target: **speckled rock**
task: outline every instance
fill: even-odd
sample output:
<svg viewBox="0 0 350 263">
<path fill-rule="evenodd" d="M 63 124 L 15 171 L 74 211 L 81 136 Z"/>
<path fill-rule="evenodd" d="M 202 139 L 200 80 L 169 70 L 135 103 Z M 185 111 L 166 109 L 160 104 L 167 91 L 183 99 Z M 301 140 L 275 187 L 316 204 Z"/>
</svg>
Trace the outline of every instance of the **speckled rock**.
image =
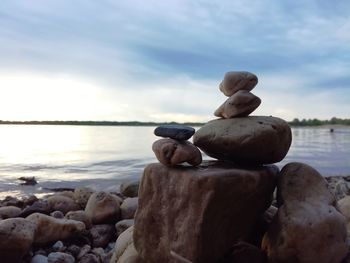
<svg viewBox="0 0 350 263">
<path fill-rule="evenodd" d="M 47 198 L 47 201 L 51 209 L 51 211 L 60 211 L 64 214 L 65 214 L 70 211 L 72 211 L 79 210 L 80 208 L 76 202 L 71 198 L 63 195 L 54 195 L 52 196 Z"/>
<path fill-rule="evenodd" d="M 74 257 L 71 255 L 66 253 L 60 252 L 53 252 L 48 255 L 48 263 L 74 263 L 75 261 Z"/>
<path fill-rule="evenodd" d="M 54 241 L 67 239 L 84 230 L 85 228 L 84 223 L 72 220 L 62 219 L 58 219 L 42 214 L 38 213 L 34 213 L 27 217 L 27 220 L 32 222 L 36 224 L 36 229 L 34 239 L 34 243 L 39 244 L 46 244 Z"/>
<path fill-rule="evenodd" d="M 54 217 L 55 218 L 61 219 L 64 218 L 64 214 L 60 211 L 55 211 L 51 213 L 50 212 L 50 216 Z"/>
<path fill-rule="evenodd" d="M 92 246 L 95 247 L 103 247 L 107 246 L 107 245 L 114 236 L 115 239 L 116 232 L 115 228 L 113 225 L 103 224 L 101 225 L 93 225 L 90 230 L 90 232 L 92 239 Z"/>
<path fill-rule="evenodd" d="M 135 198 L 126 198 L 123 202 L 120 207 L 121 211 L 121 219 L 133 219 L 135 215 L 138 205 L 138 197 L 133 197 Z"/>
<path fill-rule="evenodd" d="M 31 205 L 27 207 L 21 212 L 20 217 L 26 217 L 30 215 L 30 214 L 37 213 L 48 214 L 51 212 L 51 208 L 47 201 L 45 200 L 39 200 L 37 201 L 36 201 Z"/>
<path fill-rule="evenodd" d="M 259 216 L 270 206 L 278 172 L 278 168 L 272 165 L 268 166 L 242 169 L 227 163 L 211 161 L 213 162 L 205 162 L 199 167 L 189 167 L 180 166 L 169 168 L 160 164 L 150 164 L 145 169 L 139 192 L 139 206 L 135 217 L 134 244 L 142 259 L 146 259 L 150 262 L 178 262 L 169 253 L 173 251 L 194 263 L 211 263 L 219 260 L 230 251 L 231 245 L 241 239 L 248 238 Z"/>
<path fill-rule="evenodd" d="M 24 255 L 28 252 L 32 245 L 34 239 L 34 235 L 36 227 L 36 224 L 25 219 L 21 218 L 9 218 L 11 219 L 0 220 L 0 259 L 1 263 L 9 263 L 20 262 Z"/>
<path fill-rule="evenodd" d="M 171 138 L 176 140 L 183 141 L 190 139 L 195 132 L 195 129 L 191 127 L 183 125 L 161 125 L 154 130 L 154 135 L 167 138 Z"/>
<path fill-rule="evenodd" d="M 134 225 L 134 219 L 124 219 L 126 220 L 122 220 L 116 223 L 115 226 L 117 232 L 117 236 L 121 235 L 125 230 Z"/>
<path fill-rule="evenodd" d="M 31 260 L 30 263 L 48 263 L 48 258 L 46 256 L 38 254 L 39 255 L 35 255 Z"/>
<path fill-rule="evenodd" d="M 247 116 L 253 112 L 261 103 L 261 99 L 250 92 L 243 90 L 239 90 L 241 91 L 238 91 L 225 101 L 214 113 L 215 116 L 225 118 L 243 117 Z"/>
<path fill-rule="evenodd" d="M 86 227 L 86 229 L 90 229 L 92 225 L 92 223 L 91 219 L 86 213 L 84 210 L 77 210 L 79 211 L 74 211 L 68 212 L 65 216 L 65 218 L 72 220 L 79 221 L 84 223 Z"/>
<path fill-rule="evenodd" d="M 19 217 L 19 214 L 20 216 L 22 210 L 19 208 L 15 206 L 3 206 L 5 207 L 0 207 L 0 220 L 3 219 Z"/>
<path fill-rule="evenodd" d="M 264 237 L 262 244 L 262 248 L 266 251 L 269 263 L 290 263 L 294 262 L 317 263 L 339 263 L 346 256 L 348 249 L 346 240 L 347 234 L 344 216 L 337 210 L 335 198 L 328 189 L 325 179 L 314 169 L 306 164 L 298 163 L 288 163 L 282 170 L 278 177 L 277 196 L 278 211 L 273 219 L 267 232 Z"/>
<path fill-rule="evenodd" d="M 77 187 L 74 191 L 74 199 L 77 204 L 83 209 L 85 209 L 86 203 L 87 205 L 88 200 L 90 197 L 94 192 L 91 188 L 87 187 Z"/>
<path fill-rule="evenodd" d="M 93 224 L 115 223 L 119 220 L 120 216 L 120 203 L 119 198 L 109 193 L 103 192 L 94 192 L 90 197 L 86 206 L 85 211 L 87 216 L 91 218 Z"/>
<path fill-rule="evenodd" d="M 253 89 L 256 85 L 258 83 L 258 79 L 257 76 L 252 73 L 243 71 L 232 71 L 226 73 L 222 82 L 220 83 L 219 88 L 225 95 L 229 97 L 233 95 L 235 93 L 240 90 L 245 90 L 249 91 Z"/>
<path fill-rule="evenodd" d="M 125 196 L 126 197 L 137 197 L 138 195 L 138 191 L 140 182 L 138 180 L 136 181 L 132 181 L 124 182 L 121 184 L 120 189 L 121 194 Z"/>
<path fill-rule="evenodd" d="M 156 156 L 159 161 L 163 164 L 167 166 L 173 166 L 182 163 L 186 162 L 194 166 L 199 165 L 202 161 L 202 157 L 200 152 L 198 148 L 191 143 L 187 141 L 178 141 L 171 139 L 160 139 L 153 143 L 152 149 Z"/>
<path fill-rule="evenodd" d="M 227 160 L 238 163 L 253 164 L 268 164 L 281 161 L 286 155 L 291 144 L 292 139 L 291 130 L 288 124 L 283 120 L 275 117 L 253 116 L 229 119 L 222 119 L 210 121 L 196 132 L 193 138 L 194 144 L 210 156 L 218 159 Z"/>
</svg>

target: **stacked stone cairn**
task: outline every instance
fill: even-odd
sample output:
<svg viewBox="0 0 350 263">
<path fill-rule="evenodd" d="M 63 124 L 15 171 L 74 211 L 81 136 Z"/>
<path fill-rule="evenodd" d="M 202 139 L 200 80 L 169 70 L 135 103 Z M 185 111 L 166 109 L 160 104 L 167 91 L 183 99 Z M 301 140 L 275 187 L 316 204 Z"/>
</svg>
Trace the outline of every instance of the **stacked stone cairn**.
<svg viewBox="0 0 350 263">
<path fill-rule="evenodd" d="M 268 262 L 277 263 L 339 263 L 346 257 L 347 251 L 345 219 L 338 209 L 336 200 L 327 187 L 327 183 L 317 171 L 308 165 L 300 163 L 289 163 L 280 171 L 273 163 L 279 162 L 286 156 L 292 141 L 291 129 L 285 121 L 279 118 L 263 116 L 248 116 L 260 105 L 261 100 L 250 92 L 256 86 L 258 79 L 254 74 L 247 72 L 228 72 L 219 86 L 221 91 L 229 98 L 215 111 L 215 115 L 220 118 L 209 122 L 195 132 L 193 128 L 173 125 L 160 126 L 155 130 L 155 134 L 164 138 L 155 142 L 152 148 L 160 163 L 149 164 L 144 171 L 139 190 L 139 203 L 135 218 L 135 225 L 122 234 L 116 243 L 124 249 L 117 249 L 111 262 L 126 263 L 138 262 L 163 263 L 189 262 L 198 263 L 241 263 L 245 262 L 254 263 Z M 197 147 L 216 160 L 207 160 L 202 162 L 201 154 Z M 271 203 L 277 186 L 277 196 L 273 207 Z M 194 134 L 193 144 L 187 140 Z"/>
</svg>

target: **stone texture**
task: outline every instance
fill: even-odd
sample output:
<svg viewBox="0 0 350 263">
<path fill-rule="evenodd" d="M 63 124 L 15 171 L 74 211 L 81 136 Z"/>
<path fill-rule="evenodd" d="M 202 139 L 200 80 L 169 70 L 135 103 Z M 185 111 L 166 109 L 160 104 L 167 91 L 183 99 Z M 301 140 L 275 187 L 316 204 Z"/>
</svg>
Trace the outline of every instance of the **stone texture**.
<svg viewBox="0 0 350 263">
<path fill-rule="evenodd" d="M 84 210 L 80 210 L 76 211 L 72 211 L 67 213 L 65 217 L 66 218 L 72 220 L 79 221 L 84 223 L 86 227 L 86 229 L 90 229 L 92 225 L 92 223 L 91 219 L 86 213 Z"/>
<path fill-rule="evenodd" d="M 47 198 L 47 201 L 51 209 L 51 211 L 60 211 L 64 214 L 65 214 L 70 211 L 72 211 L 79 210 L 80 208 L 76 202 L 71 198 L 63 195 L 54 195 L 52 196 Z"/>
<path fill-rule="evenodd" d="M 222 262 L 223 263 L 267 263 L 266 255 L 258 248 L 248 243 L 244 242 L 239 242 L 232 247 L 232 251 L 227 259 Z"/>
<path fill-rule="evenodd" d="M 337 210 L 335 198 L 328 189 L 325 179 L 314 169 L 306 164 L 298 163 L 288 163 L 282 170 L 278 177 L 277 196 L 278 211 L 265 235 L 262 244 L 262 248 L 267 252 L 269 263 L 290 263 L 294 262 L 309 263 L 339 263 L 346 256 L 348 249 L 346 240 L 347 236 L 344 216 Z"/>
<path fill-rule="evenodd" d="M 169 168 L 160 164 L 150 164 L 145 169 L 139 192 L 139 205 L 135 219 L 134 244 L 142 259 L 152 262 L 177 262 L 175 258 L 170 256 L 171 251 L 195 263 L 216 262 L 229 252 L 232 245 L 239 240 L 248 238 L 259 216 L 270 206 L 278 172 L 278 168 L 274 165 L 241 169 L 228 163 L 212 161 L 213 162 L 204 162 L 200 167 L 188 167 L 180 166 Z"/>
<path fill-rule="evenodd" d="M 48 258 L 46 256 L 38 254 L 39 255 L 35 255 L 31 260 L 30 263 L 48 263 Z"/>
<path fill-rule="evenodd" d="M 350 232 L 350 196 L 346 196 L 338 201 L 339 209 L 340 211 L 345 217 L 347 225 L 347 230 L 349 234 Z"/>
<path fill-rule="evenodd" d="M 54 217 L 55 218 L 61 219 L 64 218 L 64 214 L 60 211 L 55 211 L 51 213 L 50 212 L 50 216 Z"/>
<path fill-rule="evenodd" d="M 36 201 L 31 205 L 27 207 L 21 212 L 20 216 L 22 217 L 26 217 L 30 215 L 30 214 L 37 213 L 48 214 L 52 211 L 51 210 L 50 206 L 46 200 L 40 200 Z"/>
<path fill-rule="evenodd" d="M 66 253 L 60 252 L 53 252 L 48 255 L 48 263 L 74 263 L 75 261 L 74 257 L 71 255 Z"/>
<path fill-rule="evenodd" d="M 235 93 L 240 90 L 245 90 L 249 91 L 253 89 L 256 85 L 258 83 L 258 79 L 257 76 L 252 73 L 243 71 L 232 71 L 226 73 L 222 82 L 220 83 L 219 88 L 225 95 L 229 97 L 233 95 Z"/>
<path fill-rule="evenodd" d="M 100 262 L 99 258 L 96 255 L 89 253 L 85 255 L 79 260 L 79 262 L 77 263 L 100 263 Z"/>
<path fill-rule="evenodd" d="M 117 232 L 117 236 L 121 235 L 125 230 L 134 225 L 134 219 L 125 219 L 120 221 L 115 224 L 115 228 Z"/>
<path fill-rule="evenodd" d="M 123 202 L 120 207 L 121 211 L 121 219 L 133 219 L 135 215 L 138 205 L 138 197 L 133 197 L 135 198 L 126 198 Z"/>
<path fill-rule="evenodd" d="M 154 142 L 152 146 L 152 150 L 153 150 L 158 160 L 163 164 L 169 166 L 173 166 L 181 163 L 186 162 L 194 166 L 199 165 L 202 161 L 202 157 L 200 152 L 198 148 L 191 143 L 187 141 L 179 141 L 171 139 L 161 139 Z"/>
<path fill-rule="evenodd" d="M 15 206 L 6 206 L 4 207 L 0 207 L 0 219 L 4 219 L 11 218 L 19 217 L 19 214 L 20 216 L 22 210 L 19 208 Z"/>
<path fill-rule="evenodd" d="M 92 246 L 95 247 L 103 247 L 107 246 L 110 240 L 114 237 L 115 237 L 116 231 L 114 226 L 113 225 L 103 224 L 101 225 L 95 225 L 90 229 L 90 233 L 92 238 Z"/>
<path fill-rule="evenodd" d="M 78 187 L 74 190 L 74 194 L 73 194 L 75 202 L 79 205 L 80 205 L 81 209 L 85 209 L 86 203 L 87 205 L 88 200 L 93 193 L 94 192 L 91 188 L 87 187 Z"/>
<path fill-rule="evenodd" d="M 46 244 L 54 241 L 67 239 L 84 230 L 85 228 L 84 223 L 72 220 L 62 219 L 58 219 L 42 214 L 38 213 L 34 213 L 27 217 L 27 220 L 32 222 L 36 224 L 36 229 L 34 239 L 34 243 L 39 244 Z"/>
<path fill-rule="evenodd" d="M 2 263 L 6 263 L 21 262 L 22 258 L 28 252 L 32 245 L 34 239 L 34 235 L 36 227 L 35 223 L 34 223 L 22 218 L 9 218 L 11 219 L 0 220 L 0 260 Z"/>
<path fill-rule="evenodd" d="M 138 180 L 136 181 L 123 182 L 120 187 L 120 191 L 123 196 L 128 197 L 137 197 L 138 195 L 138 191 L 140 182 Z"/>
<path fill-rule="evenodd" d="M 154 135 L 167 138 L 171 138 L 176 140 L 183 141 L 190 139 L 195 132 L 195 129 L 191 127 L 183 125 L 161 125 L 154 130 Z"/>
<path fill-rule="evenodd" d="M 118 221 L 120 217 L 120 206 L 119 199 L 115 196 L 109 193 L 103 192 L 96 192 L 91 195 L 86 206 L 85 211 L 87 216 L 91 218 L 93 224 L 114 223 Z"/>
<path fill-rule="evenodd" d="M 222 119 L 210 121 L 196 132 L 193 138 L 194 144 L 210 156 L 218 159 L 227 160 L 238 163 L 255 164 L 267 164 L 281 161 L 287 153 L 291 144 L 292 137 L 290 128 L 284 120 L 275 117 L 253 116 L 229 119 Z"/>
<path fill-rule="evenodd" d="M 225 118 L 243 117 L 247 116 L 253 112 L 261 103 L 261 99 L 250 92 L 243 90 L 239 90 L 241 91 L 238 91 L 225 101 L 214 113 L 215 116 Z"/>
<path fill-rule="evenodd" d="M 125 231 L 118 237 L 112 257 L 110 263 L 138 263 L 142 261 L 139 258 L 138 254 L 134 246 L 133 239 L 133 233 L 134 227 L 132 226 Z M 163 262 L 159 260 L 157 261 L 153 261 L 156 262 Z"/>
</svg>

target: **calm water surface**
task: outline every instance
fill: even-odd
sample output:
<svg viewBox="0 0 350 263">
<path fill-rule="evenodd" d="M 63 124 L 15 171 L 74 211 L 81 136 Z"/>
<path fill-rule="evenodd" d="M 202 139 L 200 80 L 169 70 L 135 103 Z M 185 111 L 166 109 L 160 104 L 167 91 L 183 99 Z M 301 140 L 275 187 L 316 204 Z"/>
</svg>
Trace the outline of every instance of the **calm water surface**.
<svg viewBox="0 0 350 263">
<path fill-rule="evenodd" d="M 44 188 L 63 187 L 89 186 L 99 189 L 117 190 L 117 185 L 126 180 L 140 178 L 144 167 L 148 163 L 156 161 L 151 148 L 152 143 L 158 138 L 153 135 L 154 127 L 91 126 L 89 126 L 0 125 L 0 198 L 8 194 L 15 195 L 34 192 L 46 192 Z M 293 143 L 287 156 L 279 166 L 292 161 L 304 162 L 314 166 L 322 175 L 350 175 L 350 128 L 336 128 L 332 134 L 328 128 L 294 128 L 293 133 Z M 40 183 L 35 186 L 20 186 L 17 178 L 22 176 L 35 176 Z"/>
</svg>

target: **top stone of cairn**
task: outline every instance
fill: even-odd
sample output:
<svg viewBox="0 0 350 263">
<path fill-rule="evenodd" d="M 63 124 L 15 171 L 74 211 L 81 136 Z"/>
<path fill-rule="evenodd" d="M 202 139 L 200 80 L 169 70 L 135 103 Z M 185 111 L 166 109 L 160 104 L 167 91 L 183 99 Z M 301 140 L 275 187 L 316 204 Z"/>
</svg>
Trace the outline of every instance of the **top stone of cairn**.
<svg viewBox="0 0 350 263">
<path fill-rule="evenodd" d="M 225 95 L 229 97 L 233 95 L 235 93 L 240 90 L 244 90 L 251 91 L 256 85 L 258 83 L 258 79 L 256 75 L 252 73 L 244 71 L 231 71 L 226 73 L 223 80 L 220 84 L 219 87 L 220 91 L 224 93 Z"/>
</svg>

